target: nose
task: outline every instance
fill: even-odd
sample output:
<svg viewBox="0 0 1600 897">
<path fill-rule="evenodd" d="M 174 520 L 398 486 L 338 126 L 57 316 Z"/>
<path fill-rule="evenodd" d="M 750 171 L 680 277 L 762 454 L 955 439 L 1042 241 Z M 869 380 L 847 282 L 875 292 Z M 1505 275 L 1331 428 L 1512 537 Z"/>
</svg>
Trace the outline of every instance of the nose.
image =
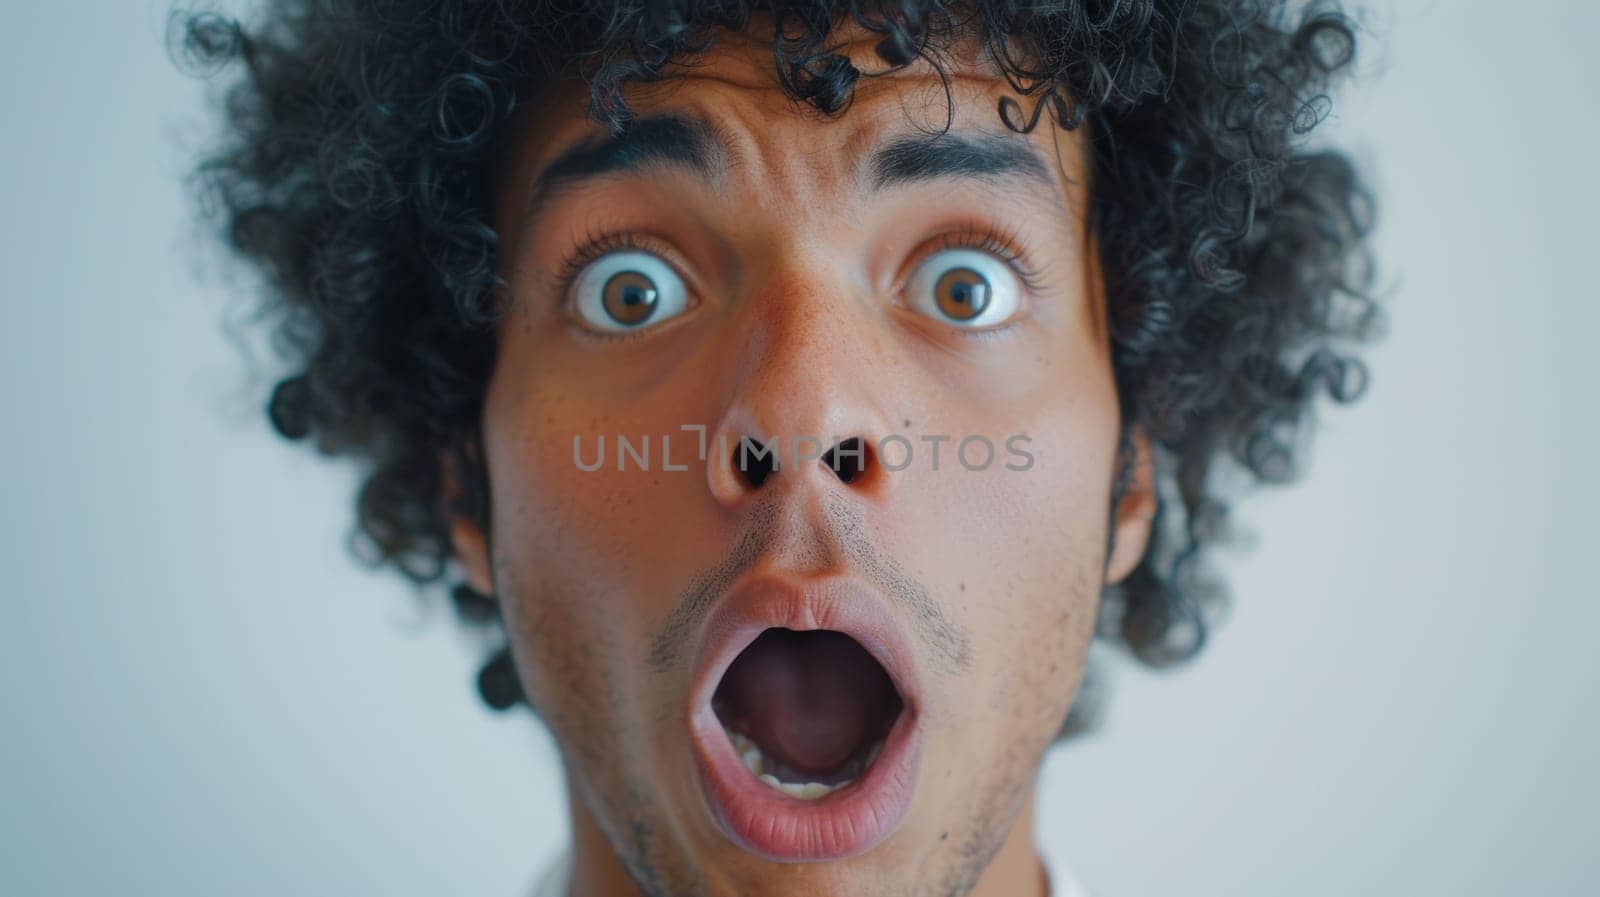
<svg viewBox="0 0 1600 897">
<path fill-rule="evenodd" d="M 868 325 L 849 296 L 791 293 L 778 287 L 740 310 L 748 325 L 740 328 L 741 344 L 728 373 L 736 383 L 710 441 L 719 457 L 707 458 L 710 492 L 725 506 L 736 507 L 760 491 L 783 485 L 801 488 L 848 490 L 866 500 L 880 499 L 889 488 L 890 472 L 878 455 L 882 438 L 889 433 L 883 403 L 894 395 Z"/>
</svg>

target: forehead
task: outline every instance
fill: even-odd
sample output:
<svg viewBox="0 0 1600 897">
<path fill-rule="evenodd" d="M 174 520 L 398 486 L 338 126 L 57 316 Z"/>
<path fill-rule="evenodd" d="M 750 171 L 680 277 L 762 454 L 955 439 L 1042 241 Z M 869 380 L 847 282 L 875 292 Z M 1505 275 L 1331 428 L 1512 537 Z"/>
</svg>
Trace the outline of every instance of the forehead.
<svg viewBox="0 0 1600 897">
<path fill-rule="evenodd" d="M 1005 127 L 999 114 L 1002 98 L 1014 98 L 1030 111 L 1032 101 L 1016 92 L 976 39 L 957 40 L 937 49 L 937 64 L 924 57 L 893 70 L 875 54 L 876 36 L 847 21 L 830 36 L 829 50 L 849 59 L 859 72 L 847 108 L 833 118 L 786 93 L 777 73 L 768 26 L 757 18 L 746 32 L 719 31 L 708 51 L 673 63 L 659 82 L 625 82 L 621 92 L 634 115 L 683 114 L 706 123 L 729 153 L 727 170 L 742 202 L 753 198 L 777 206 L 832 196 L 839 203 L 861 187 L 861 162 L 891 135 L 935 135 L 945 130 L 982 132 L 1032 144 L 1056 181 L 1052 204 L 1076 206 L 1082 192 L 1085 152 L 1082 131 L 1064 131 L 1045 115 L 1030 134 L 1018 134 Z M 502 203 L 525 199 L 536 175 L 565 150 L 607 132 L 588 117 L 588 84 L 568 79 L 528 108 L 514 125 L 507 170 L 513 187 Z M 511 225 L 516 209 L 507 207 L 498 218 Z"/>
</svg>

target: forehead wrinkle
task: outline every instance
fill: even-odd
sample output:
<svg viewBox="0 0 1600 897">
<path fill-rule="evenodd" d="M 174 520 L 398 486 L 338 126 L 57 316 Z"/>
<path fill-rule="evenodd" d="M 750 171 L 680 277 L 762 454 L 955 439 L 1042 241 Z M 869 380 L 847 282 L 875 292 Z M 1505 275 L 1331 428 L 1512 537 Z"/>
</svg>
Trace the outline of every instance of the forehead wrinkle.
<svg viewBox="0 0 1600 897">
<path fill-rule="evenodd" d="M 851 98 L 850 107 L 861 106 L 889 84 L 920 80 L 941 88 L 960 86 L 978 89 L 998 117 L 998 95 L 991 94 L 995 87 L 1004 87 L 1008 96 L 1017 93 L 984 45 L 969 36 L 942 43 L 904 66 L 890 67 L 877 56 L 875 46 L 882 35 L 856 27 L 847 19 L 836 23 L 833 32 L 841 37 L 828 51 L 846 56 L 861 73 Z M 771 15 L 756 13 L 752 26 L 741 30 L 720 29 L 715 41 L 706 51 L 670 61 L 661 78 L 651 81 L 624 80 L 620 87 L 625 97 L 644 99 L 670 97 L 688 81 L 699 80 L 754 93 L 782 92 L 793 115 L 824 116 L 819 110 L 786 94 L 774 68 L 770 33 Z M 724 129 L 719 134 L 731 148 L 739 143 Z M 718 129 L 723 128 L 720 116 L 706 116 L 707 123 Z M 583 92 L 573 85 L 569 99 L 578 103 Z M 571 128 L 565 140 L 578 139 L 583 132 Z M 536 117 L 543 118 L 553 110 L 546 103 Z M 584 116 L 581 122 L 589 128 L 599 126 Z M 730 167 L 739 167 L 740 159 L 729 159 Z M 548 160 L 535 160 L 534 171 Z"/>
<path fill-rule="evenodd" d="M 943 112 L 934 114 L 937 124 L 922 120 L 914 107 L 935 107 L 946 101 L 955 107 L 949 117 L 951 134 L 959 128 L 967 134 L 1025 141 L 1050 175 L 1052 198 L 1064 202 L 1063 186 L 1074 183 L 1069 168 L 1058 134 L 1051 134 L 1054 153 L 1039 145 L 1036 138 L 999 128 L 998 97 L 989 91 L 1006 83 L 1001 77 L 953 74 L 947 78 L 953 88 L 947 97 L 937 73 L 896 70 L 877 77 L 919 81 L 936 94 L 920 100 L 912 87 L 909 92 L 892 90 L 890 84 L 858 83 L 856 98 L 838 118 L 831 118 L 785 94 L 787 125 L 814 124 L 832 127 L 837 142 L 820 140 L 811 145 L 772 140 L 772 110 L 762 107 L 763 99 L 783 89 L 772 74 L 759 81 L 738 78 L 703 61 L 694 69 L 658 82 L 640 85 L 638 115 L 685 114 L 704 122 L 727 152 L 728 188 L 735 179 L 759 189 L 761 195 L 807 196 L 837 175 L 851 182 L 858 197 L 871 194 L 872 154 L 906 138 L 937 137 L 945 133 Z M 1038 191 L 1013 183 L 1027 176 L 1020 172 L 1007 172 L 983 178 L 964 174 L 959 177 L 986 180 L 996 188 L 1024 200 L 1039 200 Z M 994 109 L 994 122 L 970 122 L 984 108 Z M 696 82 L 712 86 L 709 92 L 685 91 L 684 87 Z M 978 105 L 963 112 L 963 99 L 975 99 Z M 900 116 L 886 115 L 885 104 L 899 108 Z M 728 199 L 725 190 L 718 189 L 719 198 Z M 778 153 L 765 152 L 775 143 Z M 834 164 L 841 155 L 846 164 Z"/>
<path fill-rule="evenodd" d="M 631 82 L 623 87 L 631 107 L 636 101 L 651 106 L 651 112 L 681 108 L 670 102 L 688 83 L 702 82 L 733 91 L 736 96 L 779 96 L 791 121 L 806 120 L 823 124 L 851 124 L 867 118 L 877 123 L 887 118 L 878 111 L 859 108 L 895 102 L 908 122 L 915 121 L 916 115 L 906 104 L 919 94 L 917 86 L 908 82 L 921 82 L 921 89 L 930 91 L 922 106 L 941 109 L 935 117 L 940 126 L 923 130 L 930 136 L 940 133 L 949 108 L 952 127 L 959 116 L 962 93 L 987 104 L 995 122 L 1001 122 L 998 96 L 993 89 L 1005 87 L 1005 94 L 1023 101 L 999 74 L 946 72 L 942 79 L 938 72 L 901 69 L 863 76 L 855 85 L 850 100 L 837 117 L 830 116 L 808 103 L 790 96 L 771 70 L 762 70 L 763 75 L 744 79 L 716 69 L 709 63 L 700 63 L 701 67 L 654 82 Z M 721 109 L 709 107 L 697 96 L 682 105 L 700 110 L 714 130 L 722 121 Z M 752 110 L 763 125 L 773 116 L 770 109 Z M 717 131 L 719 137 L 730 136 Z"/>
<path fill-rule="evenodd" d="M 797 114 L 826 118 L 826 114 L 808 102 L 790 96 L 771 68 L 754 69 L 751 77 L 743 78 L 714 69 L 716 62 L 723 60 L 742 65 L 748 61 L 728 56 L 673 64 L 686 70 L 668 75 L 657 81 L 645 82 L 626 82 L 623 87 L 624 93 L 647 101 L 657 94 L 670 96 L 676 87 L 693 80 L 713 82 L 742 91 L 757 93 L 782 93 Z M 1013 94 L 1009 83 L 1001 73 L 954 71 L 946 70 L 942 78 L 938 72 L 918 66 L 868 73 L 864 71 L 855 84 L 852 105 L 864 94 L 870 95 L 889 83 L 918 80 L 942 87 L 946 84 L 991 88 L 1004 86 Z"/>
<path fill-rule="evenodd" d="M 858 25 L 847 15 L 836 16 L 826 37 L 830 42 L 821 52 L 844 57 L 859 71 L 858 88 L 880 79 L 920 78 L 951 81 L 978 80 L 993 84 L 1007 82 L 988 46 L 981 40 L 979 30 L 970 27 L 932 45 L 903 66 L 890 66 L 876 51 L 883 34 Z M 721 77 L 740 86 L 752 89 L 778 89 L 773 44 L 776 21 L 770 12 L 755 12 L 745 28 L 737 30 L 718 28 L 710 46 L 703 52 L 670 62 L 669 67 L 694 71 L 724 63 L 746 78 Z"/>
<path fill-rule="evenodd" d="M 762 107 L 762 91 L 748 90 L 725 79 L 696 75 L 684 77 L 683 82 L 698 81 L 714 85 L 710 91 L 683 91 L 636 109 L 638 115 L 680 114 L 702 121 L 725 150 L 723 178 L 716 185 L 715 196 L 724 203 L 736 200 L 746 208 L 755 202 L 816 195 L 822 183 L 817 176 L 825 177 L 839 168 L 835 165 L 818 166 L 807 162 L 833 159 L 829 143 L 819 140 L 809 147 L 771 136 L 782 132 L 771 127 L 772 112 Z M 788 120 L 791 125 L 799 122 L 798 117 Z"/>
</svg>

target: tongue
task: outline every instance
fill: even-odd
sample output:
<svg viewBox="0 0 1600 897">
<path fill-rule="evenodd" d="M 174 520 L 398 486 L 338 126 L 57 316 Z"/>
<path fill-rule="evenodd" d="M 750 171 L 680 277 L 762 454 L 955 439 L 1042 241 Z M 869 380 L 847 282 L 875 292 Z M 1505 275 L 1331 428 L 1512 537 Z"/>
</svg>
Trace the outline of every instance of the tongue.
<svg viewBox="0 0 1600 897">
<path fill-rule="evenodd" d="M 732 663 L 720 687 L 746 733 L 768 756 L 802 772 L 823 773 L 838 769 L 874 732 L 897 694 L 882 667 L 857 643 L 844 633 L 822 630 L 803 631 L 768 629 Z"/>
</svg>

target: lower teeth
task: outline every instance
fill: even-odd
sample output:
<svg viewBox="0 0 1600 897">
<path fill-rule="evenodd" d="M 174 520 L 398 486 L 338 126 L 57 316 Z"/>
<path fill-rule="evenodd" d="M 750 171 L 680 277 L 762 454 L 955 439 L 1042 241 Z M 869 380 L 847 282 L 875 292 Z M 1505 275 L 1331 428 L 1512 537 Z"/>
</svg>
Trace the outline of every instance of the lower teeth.
<svg viewBox="0 0 1600 897">
<path fill-rule="evenodd" d="M 773 774 L 765 771 L 768 760 L 759 747 L 748 737 L 740 733 L 725 729 L 730 739 L 746 768 L 761 781 L 770 787 L 787 795 L 805 800 L 815 800 L 848 786 L 856 780 L 856 775 L 834 784 L 813 782 L 795 783 L 781 781 Z M 861 770 L 865 770 L 875 759 L 883 743 L 881 738 L 873 743 L 864 759 L 859 765 Z"/>
</svg>

